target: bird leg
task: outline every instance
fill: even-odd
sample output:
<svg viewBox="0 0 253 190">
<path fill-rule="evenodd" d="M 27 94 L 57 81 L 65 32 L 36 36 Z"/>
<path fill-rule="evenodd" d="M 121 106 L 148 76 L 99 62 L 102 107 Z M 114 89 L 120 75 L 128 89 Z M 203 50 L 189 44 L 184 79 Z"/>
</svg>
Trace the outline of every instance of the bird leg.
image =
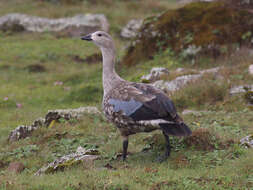
<svg viewBox="0 0 253 190">
<path fill-rule="evenodd" d="M 171 148 L 168 134 L 165 134 L 167 133 L 163 131 L 163 134 L 165 138 L 166 143 L 166 147 L 165 154 L 163 156 L 159 156 L 156 160 L 156 161 L 161 162 L 165 161 L 166 160 L 167 160 L 170 155 Z"/>
<path fill-rule="evenodd" d="M 170 143 L 169 137 L 168 134 L 166 134 L 163 130 L 163 134 L 165 138 L 166 144 L 165 159 L 167 159 L 170 155 L 171 148 Z"/>
<path fill-rule="evenodd" d="M 123 155 L 122 156 L 124 162 L 126 160 L 128 145 L 128 136 L 123 136 Z"/>
</svg>

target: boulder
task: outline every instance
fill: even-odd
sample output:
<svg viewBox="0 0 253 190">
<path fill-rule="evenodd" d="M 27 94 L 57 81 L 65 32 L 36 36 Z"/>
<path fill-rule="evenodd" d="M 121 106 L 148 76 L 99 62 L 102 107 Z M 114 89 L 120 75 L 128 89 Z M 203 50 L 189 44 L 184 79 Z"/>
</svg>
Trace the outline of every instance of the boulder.
<svg viewBox="0 0 253 190">
<path fill-rule="evenodd" d="M 142 82 L 154 82 L 158 80 L 160 80 L 164 77 L 168 76 L 169 74 L 169 70 L 167 68 L 159 67 L 155 67 L 151 69 L 150 74 L 142 76 L 141 78 Z"/>
<path fill-rule="evenodd" d="M 141 27 L 143 20 L 141 19 L 132 19 L 132 21 L 131 19 L 123 29 L 122 27 L 121 33 L 122 34 L 120 34 L 122 38 L 124 38 L 128 39 L 136 37 L 138 32 Z"/>
<path fill-rule="evenodd" d="M 13 172 L 17 174 L 22 172 L 25 168 L 24 164 L 20 162 L 11 162 L 8 167 L 7 170 L 11 172 Z"/>
<path fill-rule="evenodd" d="M 63 170 L 68 167 L 78 164 L 82 162 L 90 162 L 100 158 L 98 150 L 94 149 L 86 149 L 82 147 L 78 147 L 76 152 L 61 157 L 50 163 L 46 166 L 43 167 L 36 172 L 35 175 L 40 175 L 44 173 L 45 174 L 52 173 L 59 170 Z"/>
<path fill-rule="evenodd" d="M 70 36 L 79 36 L 82 34 L 86 34 L 98 30 L 102 30 L 108 32 L 109 28 L 109 24 L 105 16 L 101 14 L 80 14 L 73 17 L 65 18 L 54 19 L 44 18 L 22 14 L 16 13 L 11 13 L 13 14 L 8 14 L 4 16 L 0 17 L 0 30 L 5 31 L 10 31 L 17 32 L 21 31 L 38 32 L 61 32 L 66 34 Z"/>
</svg>

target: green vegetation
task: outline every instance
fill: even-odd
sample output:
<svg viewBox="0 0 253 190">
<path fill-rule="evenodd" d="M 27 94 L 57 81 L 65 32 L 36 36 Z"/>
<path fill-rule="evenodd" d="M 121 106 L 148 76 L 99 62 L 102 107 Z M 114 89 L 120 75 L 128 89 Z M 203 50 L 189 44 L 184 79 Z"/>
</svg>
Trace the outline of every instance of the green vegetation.
<svg viewBox="0 0 253 190">
<path fill-rule="evenodd" d="M 235 85 L 248 84 L 253 84 L 253 76 L 248 74 L 248 66 L 253 63 L 252 58 L 246 50 L 238 51 L 235 56 L 220 58 L 213 62 L 204 59 L 193 65 L 187 64 L 179 59 L 173 58 L 173 51 L 169 48 L 160 50 L 153 59 L 131 67 L 118 64 L 117 69 L 122 77 L 132 81 L 140 81 L 141 76 L 148 73 L 152 67 L 159 65 L 172 71 L 169 79 L 175 78 L 174 70 L 179 67 L 198 69 L 210 68 L 219 65 L 223 66 L 219 75 L 221 79 L 209 74 L 171 96 L 180 112 L 184 109 L 204 110 L 200 112 L 184 115 L 184 119 L 194 132 L 192 137 L 188 139 L 172 137 L 172 153 L 168 161 L 161 163 L 155 161 L 158 155 L 163 154 L 165 142 L 162 135 L 159 131 L 146 134 L 140 134 L 130 137 L 128 161 L 123 163 L 117 155 L 122 148 L 120 135 L 116 129 L 101 116 L 86 116 L 80 121 L 73 120 L 67 121 L 61 120 L 51 128 L 41 128 L 33 132 L 31 137 L 12 143 L 7 142 L 9 132 L 20 124 L 31 124 L 36 118 L 44 116 L 49 109 L 72 108 L 90 105 L 96 106 L 101 110 L 102 88 L 102 65 L 98 63 L 90 64 L 86 61 L 81 62 L 76 60 L 76 56 L 84 60 L 88 57 L 100 51 L 92 44 L 84 42 L 75 38 L 61 37 L 48 33 L 6 33 L 0 32 L 0 162 L 0 190 L 78 190 L 89 189 L 124 190 L 207 189 L 253 189 L 253 174 L 252 149 L 245 149 L 239 145 L 240 138 L 253 133 L 252 118 L 253 112 L 249 104 L 252 99 L 252 93 L 229 96 L 229 88 Z M 132 18 L 143 18 L 176 6 L 174 1 L 135 1 L 103 0 L 103 4 L 96 1 L 65 1 L 43 0 L 39 1 L 31 0 L 0 1 L 0 15 L 12 12 L 18 12 L 42 16 L 52 17 L 71 16 L 79 12 L 105 13 L 111 24 L 111 33 L 115 38 L 120 60 L 125 53 L 122 47 L 128 43 L 118 37 L 119 28 Z M 63 155 L 73 152 L 79 146 L 98 149 L 103 159 L 90 163 L 82 163 L 55 173 L 38 176 L 34 176 L 35 172 L 44 165 Z M 8 164 L 14 161 L 22 162 L 26 168 L 21 174 L 12 173 L 7 170 Z M 193 36 L 189 32 L 183 40 L 189 42 L 193 40 Z M 248 38 L 252 34 L 246 33 L 241 38 Z"/>
</svg>

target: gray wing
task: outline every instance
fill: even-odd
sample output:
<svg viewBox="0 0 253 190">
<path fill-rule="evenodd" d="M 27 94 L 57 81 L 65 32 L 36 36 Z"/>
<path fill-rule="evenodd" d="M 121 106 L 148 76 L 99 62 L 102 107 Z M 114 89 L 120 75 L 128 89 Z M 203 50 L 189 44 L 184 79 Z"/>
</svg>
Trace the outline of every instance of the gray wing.
<svg viewBox="0 0 253 190">
<path fill-rule="evenodd" d="M 176 109 L 172 101 L 162 92 L 149 85 L 142 84 L 138 83 L 131 83 L 131 86 L 126 86 L 124 90 L 127 93 L 123 96 L 113 97 L 109 99 L 108 103 L 114 106 L 114 111 L 117 112 L 121 111 L 125 115 L 131 118 L 136 121 L 145 120 L 163 119 L 170 121 L 174 121 L 177 115 L 176 113 Z"/>
</svg>

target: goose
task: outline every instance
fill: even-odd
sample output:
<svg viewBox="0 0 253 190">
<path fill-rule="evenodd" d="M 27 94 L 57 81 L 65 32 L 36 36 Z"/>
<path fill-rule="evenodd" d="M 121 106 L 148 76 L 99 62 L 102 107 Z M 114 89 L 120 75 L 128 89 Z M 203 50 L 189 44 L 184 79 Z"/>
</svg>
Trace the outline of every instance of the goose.
<svg viewBox="0 0 253 190">
<path fill-rule="evenodd" d="M 115 70 L 116 49 L 112 37 L 107 33 L 103 31 L 97 31 L 81 37 L 82 40 L 90 41 L 99 47 L 102 53 L 103 71 L 102 75 L 103 83 L 103 94 L 102 109 L 108 121 L 113 123 L 118 128 L 123 140 L 123 149 L 122 158 L 125 162 L 127 155 L 129 136 L 141 132 L 150 132 L 156 130 L 161 130 L 165 138 L 166 144 L 166 150 L 164 156 L 162 156 L 162 160 L 166 160 L 170 155 L 171 149 L 169 135 L 176 136 L 188 136 L 192 133 L 188 126 L 184 123 L 182 118 L 178 115 L 174 104 L 164 92 L 148 84 L 126 81 L 119 76 Z"/>
</svg>

